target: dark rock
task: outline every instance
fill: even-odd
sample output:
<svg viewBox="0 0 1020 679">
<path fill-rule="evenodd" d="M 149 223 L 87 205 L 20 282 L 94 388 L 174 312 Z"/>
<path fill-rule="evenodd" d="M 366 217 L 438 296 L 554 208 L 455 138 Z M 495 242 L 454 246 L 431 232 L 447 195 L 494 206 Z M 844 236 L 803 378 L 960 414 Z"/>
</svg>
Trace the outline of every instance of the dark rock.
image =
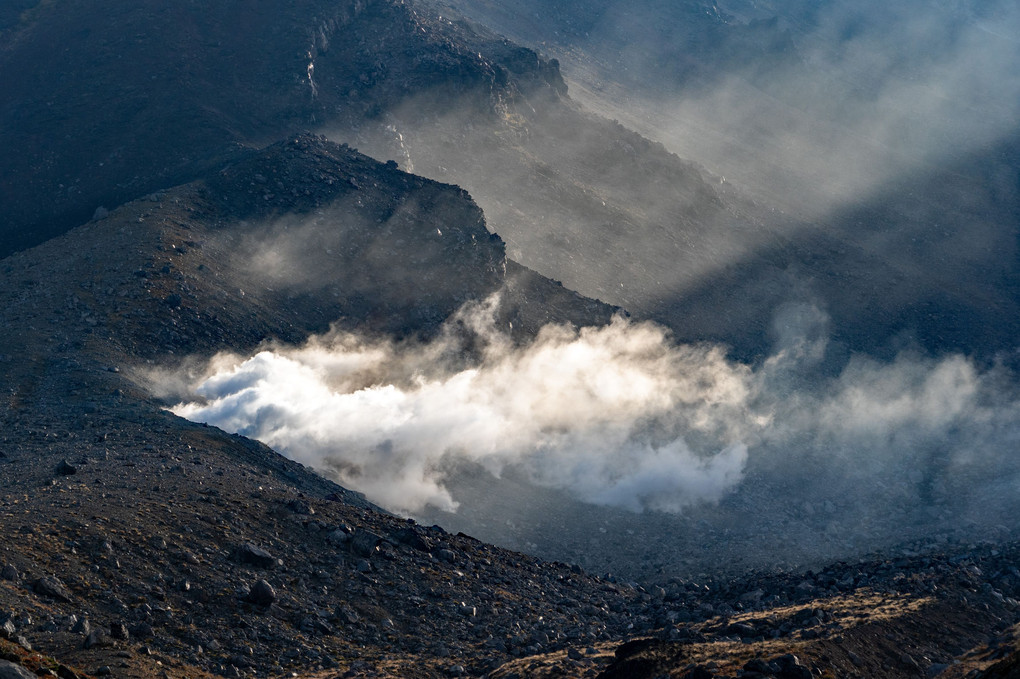
<svg viewBox="0 0 1020 679">
<path fill-rule="evenodd" d="M 413 527 L 408 526 L 400 529 L 394 532 L 391 537 L 397 543 L 406 545 L 416 550 L 428 553 L 432 551 L 432 544 L 430 540 Z"/>
<path fill-rule="evenodd" d="M 11 640 L 15 639 L 17 630 L 16 626 L 12 620 L 6 620 L 0 627 L 0 638 Z"/>
<path fill-rule="evenodd" d="M 268 606 L 275 602 L 277 595 L 275 590 L 266 580 L 261 579 L 252 586 L 246 599 L 251 603 L 262 606 Z"/>
<path fill-rule="evenodd" d="M 36 679 L 35 675 L 22 666 L 5 660 L 0 660 L 0 679 Z"/>
<path fill-rule="evenodd" d="M 110 634 L 112 639 L 125 641 L 129 640 L 130 636 L 127 626 L 123 623 L 115 623 L 111 625 Z"/>
<path fill-rule="evenodd" d="M 58 475 L 62 475 L 67 476 L 77 474 L 78 468 L 65 460 L 62 460 L 57 467 L 55 471 Z"/>
<path fill-rule="evenodd" d="M 14 582 L 18 582 L 20 579 L 20 575 L 15 566 L 11 564 L 6 564 L 0 572 L 0 579 Z"/>
<path fill-rule="evenodd" d="M 689 641 L 695 643 L 703 643 L 707 641 L 707 637 L 695 629 L 686 626 L 682 626 L 675 629 L 674 633 L 670 635 L 671 639 L 676 640 Z"/>
<path fill-rule="evenodd" d="M 331 544 L 337 546 L 343 545 L 350 541 L 351 537 L 350 535 L 342 530 L 338 529 L 333 531 L 332 531 L 326 536 L 326 540 Z"/>
<path fill-rule="evenodd" d="M 618 646 L 614 652 L 614 659 L 599 676 L 602 679 L 630 679 L 634 677 L 657 677 L 682 664 L 687 654 L 684 645 L 662 640 L 645 638 L 632 640 Z"/>
<path fill-rule="evenodd" d="M 130 636 L 136 639 L 144 639 L 153 636 L 153 629 L 151 625 L 141 621 L 140 623 L 134 624 L 129 627 L 129 632 Z"/>
<path fill-rule="evenodd" d="M 324 635 L 331 636 L 335 635 L 335 630 L 327 623 L 321 620 L 316 619 L 313 623 L 313 629 L 318 633 Z"/>
<path fill-rule="evenodd" d="M 759 635 L 758 634 L 754 627 L 746 623 L 733 623 L 727 629 L 727 633 L 730 634 L 736 635 L 743 638 L 751 638 Z"/>
<path fill-rule="evenodd" d="M 783 679 L 812 679 L 812 675 L 809 669 L 800 663 L 799 658 L 793 654 L 785 654 L 772 660 L 779 670 L 774 675 Z"/>
<path fill-rule="evenodd" d="M 79 675 L 68 667 L 64 665 L 59 665 L 56 672 L 58 677 L 61 679 L 80 679 Z"/>
<path fill-rule="evenodd" d="M 746 672 L 752 673 L 750 672 L 766 675 L 773 673 L 774 669 L 771 665 L 760 658 L 755 658 L 744 664 L 743 669 Z"/>
<path fill-rule="evenodd" d="M 71 593 L 59 579 L 51 576 L 45 576 L 36 581 L 33 586 L 33 590 L 38 594 L 52 598 L 60 601 L 67 602 L 71 601 Z"/>
<path fill-rule="evenodd" d="M 351 548 L 354 553 L 367 557 L 373 555 L 376 551 L 379 544 L 384 539 L 379 535 L 367 530 L 359 528 L 355 532 L 351 541 Z"/>
<path fill-rule="evenodd" d="M 356 623 L 360 620 L 360 616 L 349 606 L 343 605 L 336 610 L 335 616 L 337 620 L 344 624 L 351 625 Z"/>
<path fill-rule="evenodd" d="M 102 630 L 97 628 L 92 630 L 86 639 L 83 645 L 85 649 L 90 649 L 96 647 L 108 647 L 113 645 L 113 640 Z"/>
<path fill-rule="evenodd" d="M 267 551 L 251 543 L 247 543 L 236 548 L 233 553 L 233 559 L 241 563 L 255 566 L 261 568 L 271 568 L 277 565 L 277 559 Z"/>
<path fill-rule="evenodd" d="M 92 628 L 88 619 L 83 617 L 76 621 L 71 630 L 72 633 L 78 634 L 83 636 L 87 636 L 92 632 Z"/>
<path fill-rule="evenodd" d="M 287 508 L 294 513 L 302 515 L 314 515 L 315 512 L 313 507 L 306 500 L 300 499 L 293 499 L 286 504 Z"/>
</svg>

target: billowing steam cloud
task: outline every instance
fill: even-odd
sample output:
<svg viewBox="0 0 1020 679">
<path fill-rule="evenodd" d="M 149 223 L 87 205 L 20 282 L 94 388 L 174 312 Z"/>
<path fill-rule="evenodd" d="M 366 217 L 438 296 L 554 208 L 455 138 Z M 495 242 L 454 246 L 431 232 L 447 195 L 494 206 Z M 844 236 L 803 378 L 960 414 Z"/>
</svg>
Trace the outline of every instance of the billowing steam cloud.
<svg viewBox="0 0 1020 679">
<path fill-rule="evenodd" d="M 523 466 L 537 483 L 567 488 L 583 499 L 633 508 L 678 509 L 688 503 L 716 499 L 739 479 L 747 451 L 728 422 L 740 420 L 748 390 L 748 372 L 728 365 L 717 349 L 669 346 L 662 328 L 618 320 L 606 327 L 576 331 L 550 325 L 527 348 L 513 347 L 492 328 L 491 305 L 464 308 L 443 338 L 425 347 L 363 342 L 348 334 L 316 339 L 300 350 L 263 352 L 247 360 L 219 357 L 195 391 L 208 402 L 183 404 L 173 409 L 180 415 L 257 438 L 293 458 L 330 473 L 385 507 L 412 512 L 430 504 L 449 510 L 457 503 L 443 483 L 443 464 L 455 459 L 475 460 L 497 475 L 508 464 Z M 481 345 L 479 359 L 466 365 L 458 357 L 467 338 Z M 711 443 L 694 451 L 684 439 L 687 431 L 707 436 Z"/>
<path fill-rule="evenodd" d="M 428 505 L 449 510 L 457 507 L 456 489 L 447 487 L 448 472 L 461 460 L 480 464 L 496 475 L 509 466 L 523 470 L 534 483 L 566 489 L 582 500 L 632 509 L 677 512 L 693 504 L 716 501 L 741 489 L 769 502 L 828 500 L 850 517 L 896 505 L 924 509 L 934 518 L 974 503 L 1002 506 L 1020 486 L 1020 462 L 1014 452 L 1020 437 L 1020 407 L 1010 374 L 1000 369 L 983 371 L 959 355 L 937 360 L 904 354 L 892 364 L 863 358 L 851 360 L 839 376 L 825 377 L 819 365 L 825 351 L 825 317 L 811 306 L 790 306 L 777 316 L 778 350 L 756 369 L 727 359 L 721 347 L 675 345 L 661 327 L 619 319 L 603 328 L 546 327 L 532 344 L 516 347 L 492 326 L 492 303 L 463 308 L 440 338 L 422 346 L 369 341 L 338 333 L 312 340 L 304 348 L 267 350 L 250 358 L 219 356 L 192 384 L 200 399 L 174 407 L 174 413 L 259 439 L 291 457 L 321 470 L 390 509 L 413 513 Z"/>
</svg>

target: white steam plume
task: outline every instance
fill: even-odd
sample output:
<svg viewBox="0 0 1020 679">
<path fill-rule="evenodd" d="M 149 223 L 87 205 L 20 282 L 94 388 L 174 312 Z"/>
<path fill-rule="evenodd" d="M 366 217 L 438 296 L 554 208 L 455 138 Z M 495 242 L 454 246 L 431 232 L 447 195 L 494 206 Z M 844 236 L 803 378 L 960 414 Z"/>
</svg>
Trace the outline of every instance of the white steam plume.
<svg viewBox="0 0 1020 679">
<path fill-rule="evenodd" d="M 262 440 L 288 456 L 326 472 L 389 509 L 412 512 L 430 504 L 445 510 L 458 505 L 443 483 L 443 464 L 450 459 L 472 459 L 497 474 L 507 465 L 521 465 L 537 483 L 569 489 L 582 499 L 631 508 L 676 510 L 695 501 L 716 500 L 739 480 L 746 452 L 732 423 L 740 421 L 747 396 L 749 371 L 727 363 L 719 349 L 670 346 L 662 328 L 618 319 L 608 326 L 579 331 L 549 325 L 528 348 L 514 347 L 492 329 L 491 305 L 466 307 L 457 318 L 483 346 L 477 364 L 451 366 L 464 338 L 452 330 L 432 345 L 411 347 L 382 342 L 368 345 L 347 334 L 320 338 L 297 350 L 266 351 L 246 360 L 219 357 L 194 391 L 207 401 L 177 405 L 175 413 Z M 684 440 L 687 431 L 710 437 L 712 444 L 694 451 Z"/>
<path fill-rule="evenodd" d="M 983 371 L 962 356 L 933 359 L 904 353 L 892 364 L 854 357 L 838 376 L 825 376 L 820 368 L 825 352 L 825 316 L 809 305 L 788 306 L 777 317 L 778 349 L 756 369 L 727 359 L 722 347 L 674 344 L 660 326 L 617 319 L 606 327 L 580 329 L 548 325 L 529 346 L 515 346 L 493 328 L 493 301 L 463 308 L 440 338 L 423 346 L 367 341 L 342 333 L 314 339 L 301 349 L 266 350 L 248 359 L 221 355 L 191 384 L 203 400 L 176 405 L 175 413 L 262 440 L 280 452 L 329 474 L 390 510 L 414 513 L 429 505 L 448 511 L 457 508 L 456 489 L 446 487 L 447 474 L 458 461 L 472 461 L 497 474 L 510 465 L 522 470 L 537 484 L 565 489 L 582 500 L 636 510 L 679 512 L 692 504 L 717 501 L 732 492 L 749 492 L 757 512 L 769 512 L 768 504 L 832 501 L 850 522 L 895 506 L 898 511 L 928 508 L 928 516 L 940 521 L 968 507 L 1006 507 L 1020 488 L 1020 461 L 1015 453 L 1020 436 L 1020 405 L 1013 376 L 1001 367 Z"/>
</svg>

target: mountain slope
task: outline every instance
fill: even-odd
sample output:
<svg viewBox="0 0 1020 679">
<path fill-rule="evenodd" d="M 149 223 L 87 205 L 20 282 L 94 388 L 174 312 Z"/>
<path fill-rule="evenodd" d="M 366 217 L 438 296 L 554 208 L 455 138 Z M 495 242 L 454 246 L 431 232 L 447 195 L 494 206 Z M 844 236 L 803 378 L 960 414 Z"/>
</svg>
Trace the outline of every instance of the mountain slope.
<svg viewBox="0 0 1020 679">
<path fill-rule="evenodd" d="M 116 664 L 118 676 L 205 676 L 204 670 L 232 676 L 376 664 L 399 676 L 441 676 L 450 665 L 478 668 L 503 657 L 505 639 L 547 631 L 535 648 L 562 646 L 556 635 L 572 623 L 553 608 L 562 600 L 585 600 L 598 611 L 632 597 L 559 565 L 549 565 L 385 514 L 359 497 L 257 443 L 172 416 L 149 394 L 163 362 L 225 350 L 247 352 L 269 341 L 298 342 L 332 322 L 355 324 L 361 331 L 427 335 L 466 300 L 485 298 L 506 285 L 504 318 L 521 326 L 569 317 L 604 323 L 612 309 L 584 300 L 517 266 L 507 278 L 502 243 L 485 230 L 481 214 L 461 190 L 414 177 L 318 138 L 303 135 L 249 155 L 224 172 L 126 204 L 104 218 L 1 261 L 4 341 L 0 453 L 0 521 L 5 539 L 0 607 L 19 613 L 10 625 L 48 654 L 85 668 Z M 286 234 L 296 260 L 288 263 L 276 249 L 270 266 L 251 249 Z M 526 579 L 547 594 L 528 600 L 520 584 Z M 549 299 L 548 318 L 538 321 L 535 299 Z M 122 654 L 128 638 L 153 650 Z M 602 612 L 583 617 L 603 634 Z M 524 633 L 518 622 L 545 620 Z M 525 310 L 516 295 L 534 300 Z M 83 647 L 89 630 L 102 630 Z"/>
<path fill-rule="evenodd" d="M 293 131 L 316 128 L 382 159 L 394 157 L 407 169 L 464 185 L 485 205 L 490 229 L 504 236 L 514 259 L 585 294 L 640 312 L 651 308 L 658 292 L 740 252 L 761 224 L 754 207 L 706 173 L 618 125 L 585 113 L 567 100 L 557 65 L 474 24 L 445 17 L 425 3 L 329 3 L 310 0 L 281 9 L 270 2 L 199 9 L 186 3 L 113 5 L 100 17 L 84 2 L 68 0 L 37 6 L 6 39 L 0 58 L 0 74 L 12 92 L 0 112 L 0 140 L 9 151 L 0 163 L 0 198 L 5 206 L 0 227 L 0 254 L 40 242 L 88 219 L 95 211 L 229 165 L 250 145 L 261 146 Z"/>
<path fill-rule="evenodd" d="M 281 6 L 279 2 L 229 3 L 207 8 L 184 2 L 114 3 L 101 12 L 81 0 L 40 3 L 4 40 L 0 54 L 0 76 L 7 90 L 0 118 L 5 155 L 0 171 L 0 200 L 5 206 L 0 255 L 34 244 L 87 220 L 98 206 L 109 206 L 194 177 L 233 158 L 239 144 L 261 145 L 327 120 L 340 119 L 351 125 L 371 118 L 422 89 L 453 92 L 476 91 L 483 102 L 497 91 L 511 93 L 510 73 L 521 88 L 562 88 L 555 70 L 520 48 L 509 50 L 472 30 L 431 19 L 401 3 L 306 0 Z M 504 59 L 508 68 L 495 69 L 490 59 Z M 495 54 L 481 59 L 481 50 Z"/>
</svg>

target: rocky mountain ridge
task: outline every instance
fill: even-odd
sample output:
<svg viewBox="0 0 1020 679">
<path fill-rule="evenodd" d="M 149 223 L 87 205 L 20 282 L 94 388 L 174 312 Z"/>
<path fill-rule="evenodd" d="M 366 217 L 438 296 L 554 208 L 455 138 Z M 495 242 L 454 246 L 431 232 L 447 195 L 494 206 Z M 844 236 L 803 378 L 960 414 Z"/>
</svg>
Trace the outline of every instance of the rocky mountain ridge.
<svg viewBox="0 0 1020 679">
<path fill-rule="evenodd" d="M 97 14 L 89 2 L 42 2 L 21 14 L 0 45 L 0 71 L 9 91 L 2 114 L 3 143 L 8 149 L 0 176 L 0 198 L 5 206 L 0 254 L 38 243 L 86 221 L 97 207 L 114 205 L 198 177 L 235 157 L 239 145 L 259 146 L 331 119 L 356 126 L 423 90 L 443 95 L 473 91 L 483 109 L 493 99 L 564 90 L 555 65 L 476 27 L 445 21 L 403 2 L 328 2 L 309 0 L 283 8 L 276 2 L 234 3 L 209 9 L 190 3 L 118 3 Z"/>
</svg>

